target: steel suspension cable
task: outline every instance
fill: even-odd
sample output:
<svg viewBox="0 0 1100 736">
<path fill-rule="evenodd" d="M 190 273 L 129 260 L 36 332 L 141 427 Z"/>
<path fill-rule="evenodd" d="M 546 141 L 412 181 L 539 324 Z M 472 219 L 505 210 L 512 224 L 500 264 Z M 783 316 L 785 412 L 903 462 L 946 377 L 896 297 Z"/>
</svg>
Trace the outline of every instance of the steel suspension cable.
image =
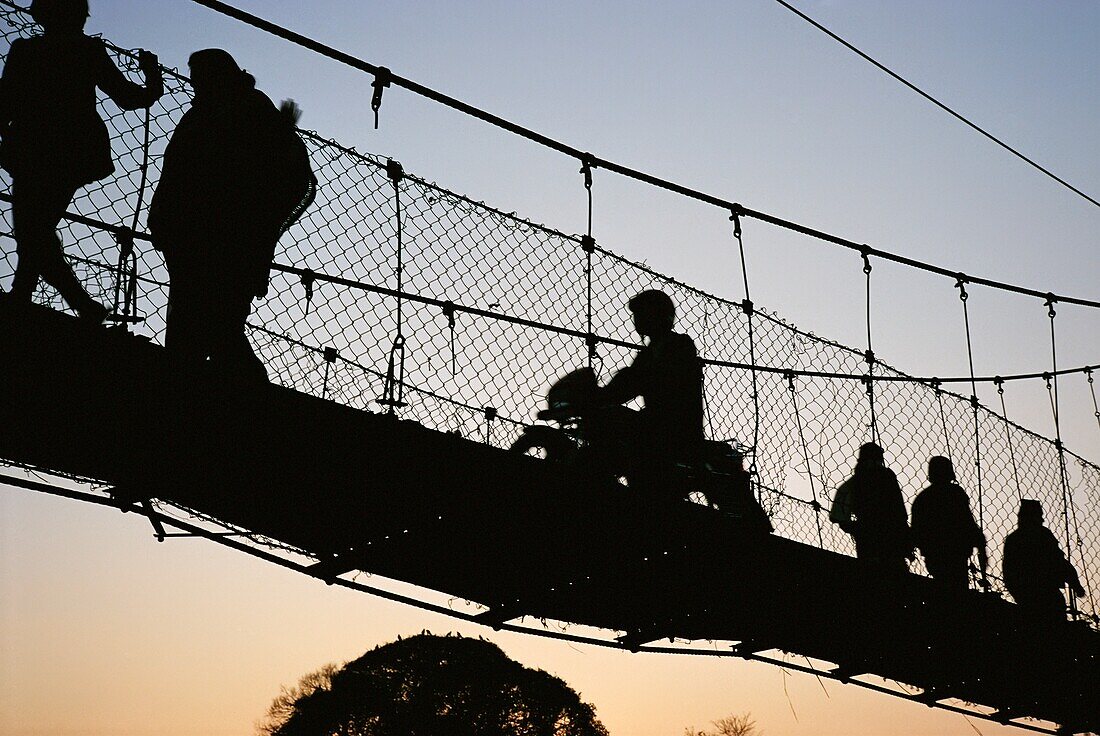
<svg viewBox="0 0 1100 736">
<path fill-rule="evenodd" d="M 872 345 L 871 296 L 871 275 L 873 268 L 870 262 L 868 252 L 864 251 L 862 255 L 866 286 L 866 315 L 867 349 L 864 356 L 867 367 L 867 374 L 865 378 L 866 390 L 869 402 L 871 442 L 879 443 L 875 399 L 874 368 L 876 360 Z"/>
<path fill-rule="evenodd" d="M 937 401 L 945 448 L 948 458 L 954 461 L 953 449 L 951 443 L 947 423 L 943 401 L 943 391 L 939 379 L 934 379 L 932 385 Z"/>
<path fill-rule="evenodd" d="M 1097 421 L 1098 429 L 1100 429 L 1100 404 L 1098 404 L 1097 395 L 1095 389 L 1095 385 L 1093 376 L 1093 372 L 1091 368 L 1087 368 L 1085 371 L 1094 408 L 1094 415 Z"/>
<path fill-rule="evenodd" d="M 406 406 L 404 399 L 404 387 L 405 339 L 403 333 L 403 305 L 405 297 L 403 287 L 404 266 L 403 257 L 403 239 L 401 193 L 401 184 L 404 174 L 401 164 L 391 158 L 387 163 L 386 170 L 394 188 L 395 223 L 396 233 L 396 260 L 395 273 L 397 285 L 396 328 L 395 337 L 389 354 L 384 395 L 377 403 L 387 407 L 388 414 L 394 414 L 397 408 Z"/>
<path fill-rule="evenodd" d="M 1061 438 L 1060 427 L 1060 405 L 1057 378 L 1057 350 L 1055 326 L 1056 311 L 1055 306 L 1056 300 L 1051 296 L 1046 303 L 1050 325 L 1052 366 L 1053 373 L 1046 378 L 1046 386 L 1051 405 L 1055 431 L 1055 445 L 1059 467 L 1059 475 L 1062 497 L 1066 547 L 1067 556 L 1072 554 L 1072 541 L 1070 529 L 1070 508 L 1068 474 L 1064 448 Z M 1069 597 L 1071 610 L 1075 616 L 1077 612 L 1076 601 L 1071 591 Z"/>
<path fill-rule="evenodd" d="M 815 483 L 810 461 L 810 455 L 801 420 L 794 374 L 789 372 L 786 377 L 788 382 L 788 387 L 795 418 L 799 439 L 802 446 L 806 472 L 810 485 L 812 501 L 812 506 L 814 510 L 817 535 L 820 547 L 824 549 L 821 521 L 820 517 L 822 508 L 817 496 Z"/>
<path fill-rule="evenodd" d="M 1023 495 L 1015 453 L 1014 444 L 1009 422 L 1007 416 L 1007 411 L 1004 396 L 1004 380 L 999 378 L 995 383 L 996 384 L 1002 410 L 1002 416 L 1004 420 L 1004 425 L 1012 471 L 1018 498 L 1018 500 L 1022 500 Z"/>
<path fill-rule="evenodd" d="M 1100 202 L 1090 196 L 981 127 L 862 51 L 784 0 L 775 1 L 888 75 L 1015 156 L 1092 204 L 1100 207 Z"/>
<path fill-rule="evenodd" d="M 217 0 L 191 0 L 191 1 L 338 62 L 375 76 L 386 75 L 391 85 L 402 88 L 539 144 L 575 159 L 582 159 L 587 155 L 592 165 L 653 186 L 730 211 L 736 207 L 742 216 L 756 219 L 827 242 L 911 267 L 948 277 L 954 278 L 957 271 L 874 248 L 739 205 L 734 202 L 690 188 L 594 155 L 512 122 L 430 88 L 286 28 Z M 979 277 L 970 276 L 970 282 L 1044 299 L 1049 292 L 1037 290 Z M 1060 302 L 1100 308 L 1100 301 L 1057 295 Z M 0 4 L 19 8 L 8 0 L 0 0 Z"/>
<path fill-rule="evenodd" d="M 959 296 L 963 309 L 969 371 L 971 379 L 971 391 L 970 402 L 973 416 L 975 465 L 978 503 L 978 525 L 984 531 L 984 506 L 979 415 L 979 403 L 977 394 L 974 365 L 972 341 L 968 311 L 968 293 L 965 288 L 966 276 L 960 275 L 955 286 L 959 289 Z"/>
<path fill-rule="evenodd" d="M 755 477 L 758 472 L 758 458 L 760 423 L 760 411 L 758 377 L 756 362 L 754 325 L 754 306 L 750 296 L 746 257 L 743 242 L 739 206 L 735 206 L 731 212 L 730 219 L 733 223 L 733 233 L 738 245 L 745 294 L 745 298 L 741 304 L 747 320 L 750 364 L 751 379 L 754 416 L 752 455 L 749 471 L 750 476 Z"/>
<path fill-rule="evenodd" d="M 583 176 L 584 185 L 587 196 L 587 224 L 586 235 L 581 238 L 581 246 L 586 258 L 585 274 L 586 278 L 586 323 L 588 336 L 586 338 L 588 367 L 592 370 L 597 356 L 597 343 L 593 329 L 593 254 L 595 250 L 595 241 L 592 234 L 593 212 L 593 197 L 592 190 L 593 182 L 591 157 L 586 153 L 581 159 L 581 167 L 580 172 Z"/>
</svg>

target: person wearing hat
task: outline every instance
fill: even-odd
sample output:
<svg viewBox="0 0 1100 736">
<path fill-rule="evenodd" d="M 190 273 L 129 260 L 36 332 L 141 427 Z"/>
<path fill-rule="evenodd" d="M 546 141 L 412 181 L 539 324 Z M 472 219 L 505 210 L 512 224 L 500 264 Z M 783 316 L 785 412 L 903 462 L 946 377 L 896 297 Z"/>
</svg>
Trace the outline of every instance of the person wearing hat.
<svg viewBox="0 0 1100 736">
<path fill-rule="evenodd" d="M 899 573 L 908 571 L 907 560 L 913 559 L 913 548 L 904 500 L 895 473 L 885 465 L 883 449 L 877 444 L 870 442 L 861 445 L 853 475 L 838 488 L 830 512 L 830 520 L 853 537 L 858 558 L 880 567 L 886 572 Z"/>
<path fill-rule="evenodd" d="M 932 577 L 957 590 L 966 590 L 969 586 L 968 563 L 973 550 L 977 550 L 980 567 L 984 578 L 987 564 L 985 536 L 973 517 L 967 493 L 957 484 L 952 461 L 948 457 L 934 456 L 928 462 L 928 487 L 921 491 L 913 502 L 911 514 L 911 525 L 914 542 L 924 558 L 925 565 Z"/>
<path fill-rule="evenodd" d="M 675 462 L 694 462 L 703 443 L 702 367 L 693 338 L 674 331 L 675 307 L 670 297 L 665 292 L 650 289 L 637 294 L 628 302 L 636 332 L 648 341 L 638 352 L 632 364 L 619 371 L 600 391 L 600 397 L 606 404 L 619 405 L 641 397 L 645 403 L 628 440 L 631 447 L 629 464 L 634 467 L 633 478 L 628 474 L 628 482 L 655 497 L 679 498 L 681 494 L 670 487 L 669 471 Z"/>
<path fill-rule="evenodd" d="M 144 76 L 144 86 L 130 82 L 113 63 L 102 41 L 83 34 L 89 11 L 87 0 L 33 0 L 28 12 L 45 30 L 41 36 L 13 40 L 0 83 L 0 164 L 12 177 L 12 214 L 18 261 L 8 297 L 18 302 L 30 302 L 41 278 L 56 289 L 65 301 L 85 320 L 99 325 L 109 310 L 94 300 L 74 275 L 65 258 L 56 230 L 76 192 L 82 187 L 110 176 L 114 170 L 108 130 L 97 112 L 97 87 L 125 111 L 150 107 L 163 94 L 162 77 L 156 55 L 146 51 L 139 52 L 138 61 Z"/>
<path fill-rule="evenodd" d="M 219 371 L 252 380 L 267 381 L 267 373 L 244 332 L 253 299 L 267 294 L 270 264 L 277 242 L 294 210 L 300 206 L 313 183 L 306 148 L 294 129 L 299 111 L 291 100 L 279 108 L 257 87 L 255 77 L 240 68 L 230 53 L 218 48 L 193 52 L 188 61 L 194 93 L 193 103 L 177 125 L 164 154 L 162 173 L 151 202 L 148 221 L 154 247 L 163 253 L 171 280 L 164 346 L 175 358 L 189 364 L 216 366 Z"/>
<path fill-rule="evenodd" d="M 1019 606 L 1036 619 L 1051 623 L 1065 620 L 1066 601 L 1062 588 L 1068 585 L 1075 596 L 1082 597 L 1085 592 L 1072 565 L 1066 558 L 1053 534 L 1043 523 L 1043 510 L 1039 500 L 1022 499 L 1018 515 L 1018 527 L 1005 539 L 1003 565 L 1003 578 L 1008 591 Z"/>
</svg>

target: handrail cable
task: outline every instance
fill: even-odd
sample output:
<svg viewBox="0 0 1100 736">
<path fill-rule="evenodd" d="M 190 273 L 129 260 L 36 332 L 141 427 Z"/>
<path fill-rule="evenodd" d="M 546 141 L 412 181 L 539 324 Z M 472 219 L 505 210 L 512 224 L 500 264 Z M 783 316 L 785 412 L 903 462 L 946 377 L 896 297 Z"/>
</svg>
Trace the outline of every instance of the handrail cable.
<svg viewBox="0 0 1100 736">
<path fill-rule="evenodd" d="M 993 142 L 1094 205 L 1100 207 L 1100 201 L 1098 201 L 992 134 L 876 60 L 784 0 L 775 1 L 882 71 Z"/>
<path fill-rule="evenodd" d="M 984 532 L 984 505 L 979 416 L 979 404 L 976 387 L 972 341 L 968 309 L 968 301 L 969 295 L 965 287 L 966 277 L 960 274 L 956 284 L 963 310 L 968 363 L 971 380 L 971 391 L 970 402 L 972 409 L 974 433 L 974 443 L 976 479 L 978 502 L 978 525 Z"/>
<path fill-rule="evenodd" d="M 924 271 L 952 278 L 956 277 L 956 271 L 889 252 L 782 219 L 644 172 L 591 154 L 478 108 L 472 105 L 391 72 L 389 78 L 392 85 L 397 86 L 578 160 L 588 160 L 591 166 L 601 168 L 674 193 L 730 211 L 736 207 L 742 215 L 827 242 Z M 190 0 L 198 4 L 343 64 L 376 76 L 382 68 L 286 28 L 217 0 Z M 1051 293 L 985 278 L 970 276 L 971 283 L 1044 299 Z M 1100 308 L 1100 300 L 1056 295 L 1061 303 Z M 12 7 L 18 7 L 5 0 L 0 1 Z"/>
<path fill-rule="evenodd" d="M 271 266 L 273 270 L 316 281 L 321 281 L 386 296 L 401 297 L 405 300 L 454 310 L 481 317 L 489 318 L 586 340 L 586 332 L 459 304 L 454 302 L 396 290 L 273 261 Z M 989 383 L 1040 379 L 1050 375 L 1070 375 L 1100 369 L 1099 363 L 1079 367 L 1049 371 L 991 376 L 929 377 L 910 376 L 899 372 L 895 375 L 879 374 L 872 377 L 875 382 L 909 382 L 927 385 L 970 382 Z M 705 365 L 780 374 L 792 373 L 797 376 L 817 378 L 867 381 L 868 375 L 775 367 L 704 358 Z M 126 227 L 109 224 L 97 219 L 67 211 L 63 217 L 72 222 L 108 232 L 115 235 L 129 234 L 136 240 L 151 242 L 149 233 L 131 231 Z M 597 335 L 596 340 L 602 344 L 634 350 L 641 349 L 639 344 Z M 82 259 L 73 259 L 110 270 L 112 266 Z M 141 281 L 161 286 L 168 285 L 145 277 L 139 277 Z M 0 201 L 11 203 L 11 195 L 0 191 Z M 7 0 L 0 0 L 1 6 Z"/>
</svg>

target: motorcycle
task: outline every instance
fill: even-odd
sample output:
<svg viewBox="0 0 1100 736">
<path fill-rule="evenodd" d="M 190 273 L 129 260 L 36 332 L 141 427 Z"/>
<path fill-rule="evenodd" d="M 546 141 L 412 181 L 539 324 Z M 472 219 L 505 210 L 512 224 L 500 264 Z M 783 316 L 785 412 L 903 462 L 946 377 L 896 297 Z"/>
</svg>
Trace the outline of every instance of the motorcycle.
<svg viewBox="0 0 1100 736">
<path fill-rule="evenodd" d="M 571 371 L 551 385 L 546 394 L 547 408 L 536 413 L 539 420 L 553 422 L 558 426 L 529 425 L 509 449 L 513 452 L 538 456 L 552 462 L 597 465 L 597 471 L 630 485 L 634 469 L 630 467 L 630 438 L 639 431 L 638 412 L 619 405 L 608 405 L 600 401 L 598 384 L 594 372 L 588 367 Z M 749 474 L 743 468 L 743 455 L 727 441 L 704 440 L 696 460 L 675 462 L 666 480 L 673 486 L 666 495 L 686 500 L 693 494 L 700 494 L 708 505 L 764 533 L 772 531 L 770 520 L 751 491 Z"/>
</svg>

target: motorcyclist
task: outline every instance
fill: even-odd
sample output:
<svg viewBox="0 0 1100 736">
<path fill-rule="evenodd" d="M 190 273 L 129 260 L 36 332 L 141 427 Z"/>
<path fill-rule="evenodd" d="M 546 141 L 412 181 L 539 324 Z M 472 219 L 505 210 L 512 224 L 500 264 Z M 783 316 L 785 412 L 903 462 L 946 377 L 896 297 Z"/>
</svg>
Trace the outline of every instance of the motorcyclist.
<svg viewBox="0 0 1100 736">
<path fill-rule="evenodd" d="M 637 333 L 648 341 L 638 352 L 632 364 L 619 371 L 598 393 L 599 400 L 608 405 L 623 404 L 641 396 L 645 406 L 624 431 L 627 474 L 629 485 L 662 497 L 683 495 L 671 488 L 669 473 L 676 462 L 692 463 L 697 461 L 703 442 L 702 368 L 693 339 L 688 336 L 674 331 L 675 307 L 670 297 L 660 290 L 646 290 L 633 297 L 628 304 Z"/>
</svg>

